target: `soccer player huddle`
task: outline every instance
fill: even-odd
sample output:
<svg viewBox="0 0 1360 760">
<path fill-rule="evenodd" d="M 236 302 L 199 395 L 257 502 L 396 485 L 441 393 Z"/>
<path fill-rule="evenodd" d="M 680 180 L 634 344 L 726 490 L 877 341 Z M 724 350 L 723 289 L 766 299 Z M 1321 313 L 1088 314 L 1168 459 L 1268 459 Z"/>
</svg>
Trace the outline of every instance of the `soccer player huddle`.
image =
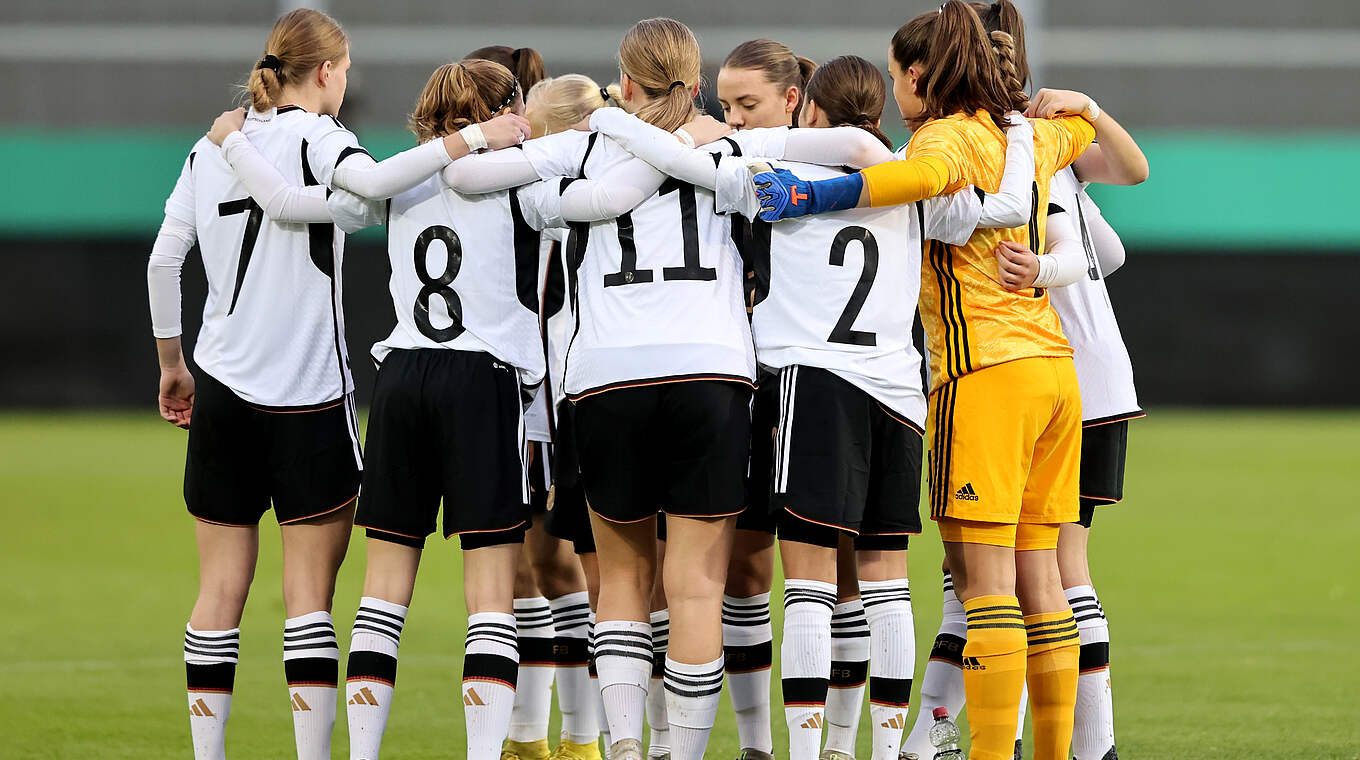
<svg viewBox="0 0 1360 760">
<path fill-rule="evenodd" d="M 728 55 L 716 79 L 723 123 L 696 108 L 702 56 L 693 32 L 675 19 L 644 19 L 627 31 L 618 49 L 619 83 L 605 87 L 577 73 L 546 78 L 542 57 L 530 48 L 486 47 L 434 70 L 408 118 L 418 146 L 376 162 L 339 119 L 352 50 L 341 26 L 317 10 L 294 10 L 277 21 L 246 85 L 250 107 L 224 113 L 186 159 L 150 257 L 147 280 L 161 366 L 160 414 L 189 432 L 183 495 L 197 526 L 201 587 L 183 638 L 195 758 L 223 758 L 244 605 L 256 562 L 259 520 L 272 505 L 283 533 L 284 663 L 299 759 L 328 758 L 336 713 L 340 651 L 331 614 L 335 580 L 354 526 L 366 529 L 366 575 L 349 643 L 344 698 L 352 759 L 376 760 L 395 695 L 399 646 L 426 538 L 437 529 L 460 539 L 468 623 L 461 691 L 469 759 L 620 760 L 703 758 L 726 678 L 745 760 L 772 760 L 770 595 L 777 549 L 785 576 L 780 661 L 790 760 L 852 760 L 867 683 L 874 760 L 931 759 L 934 717 L 968 710 L 971 759 L 1017 757 L 1027 701 L 1036 759 L 1115 760 L 1106 625 L 1087 567 L 1086 543 L 1095 505 L 1121 499 L 1127 422 L 1140 415 L 1129 362 L 1103 280 L 1123 263 L 1123 247 L 1084 189 L 1085 183 L 1137 184 L 1148 164 L 1132 138 L 1086 94 L 1050 89 L 1029 96 L 1022 20 L 1012 3 L 949 2 L 902 25 L 889 42 L 891 93 L 915 133 L 897 154 L 879 126 L 888 88 L 874 63 L 847 54 L 818 65 L 767 39 L 744 42 Z M 378 371 L 362 453 L 342 312 L 344 234 L 385 226 L 395 327 L 370 351 Z M 906 562 L 909 535 L 919 534 L 922 469 L 945 552 L 943 620 L 921 683 L 918 721 L 906 730 L 916 651 Z M 180 344 L 180 268 L 195 243 L 203 256 L 209 291 L 190 375 Z M 563 734 L 551 749 L 547 737 L 554 681 Z M 927 372 L 911 334 L 918 315 L 924 329 Z"/>
</svg>

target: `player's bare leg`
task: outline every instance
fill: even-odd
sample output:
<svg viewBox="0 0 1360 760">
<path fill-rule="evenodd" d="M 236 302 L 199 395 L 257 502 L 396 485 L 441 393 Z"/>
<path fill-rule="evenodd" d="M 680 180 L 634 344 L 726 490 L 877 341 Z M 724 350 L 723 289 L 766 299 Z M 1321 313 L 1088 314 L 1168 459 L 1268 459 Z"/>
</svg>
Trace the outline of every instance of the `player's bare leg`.
<svg viewBox="0 0 1360 760">
<path fill-rule="evenodd" d="M 191 729 L 195 760 L 223 760 L 225 756 L 225 730 L 230 711 L 235 672 L 239 651 L 239 624 L 255 569 L 258 552 L 258 527 L 217 525 L 199 520 L 195 524 L 199 561 L 199 591 L 185 631 L 184 654 Z"/>
<path fill-rule="evenodd" d="M 281 527 L 283 554 L 283 596 L 287 618 L 284 629 L 284 667 L 293 719 L 298 760 L 322 760 L 329 757 L 336 712 L 339 651 L 331 613 L 336 575 L 346 554 L 352 529 L 354 504 L 352 499 L 345 507 L 314 519 L 286 524 Z"/>
<path fill-rule="evenodd" d="M 836 600 L 836 551 L 834 547 L 781 539 L 779 546 L 785 575 L 783 635 L 781 645 L 781 671 L 785 718 L 789 733 L 790 760 L 815 760 L 819 754 L 832 658 L 832 615 Z"/>
<path fill-rule="evenodd" d="M 841 535 L 836 557 L 837 602 L 832 615 L 832 664 L 825 708 L 826 738 L 821 756 L 823 760 L 845 760 L 854 756 L 859 723 L 868 675 L 870 644 L 870 634 L 863 604 L 860 599 L 857 559 L 852 537 L 846 533 Z"/>
<path fill-rule="evenodd" d="M 653 655 L 651 677 L 648 684 L 647 698 L 645 710 L 649 733 L 647 754 L 649 758 L 670 758 L 669 734 L 669 724 L 666 713 L 664 679 L 665 658 L 668 651 L 670 618 L 667 600 L 665 595 L 663 574 L 658 573 L 654 580 L 650 608 L 650 618 Z M 657 545 L 658 563 L 663 568 L 665 562 L 666 542 L 658 539 Z M 665 515 L 659 515 L 657 520 L 666 520 Z"/>
<path fill-rule="evenodd" d="M 872 760 L 897 760 L 909 707 L 915 655 L 914 625 L 908 580 L 907 553 L 905 549 L 867 550 L 857 552 L 859 587 L 870 633 L 870 663 L 872 675 L 869 698 L 873 733 Z"/>
<path fill-rule="evenodd" d="M 509 732 L 501 753 L 503 760 L 546 760 L 549 754 L 548 727 L 551 711 L 555 632 L 548 600 L 540 591 L 536 583 L 530 560 L 530 541 L 526 533 L 525 551 L 521 552 L 516 565 L 513 594 L 513 601 L 519 660 L 513 710 L 510 719 Z M 529 532 L 543 532 L 542 526 L 535 525 Z"/>
<path fill-rule="evenodd" d="M 767 760 L 773 753 L 770 712 L 770 682 L 772 666 L 773 637 L 769 613 L 769 597 L 774 575 L 775 536 L 767 531 L 738 529 L 734 533 L 733 551 L 729 562 L 723 604 L 724 659 L 730 697 L 735 714 L 743 760 Z"/>
<path fill-rule="evenodd" d="M 591 510 L 590 517 L 597 551 L 600 585 L 596 615 L 594 655 L 611 746 L 610 757 L 634 760 L 640 756 L 647 687 L 651 671 L 652 650 L 649 608 L 652 589 L 656 574 L 656 516 L 629 523 L 611 522 Z"/>
<path fill-rule="evenodd" d="M 1063 588 L 1076 620 L 1081 643 L 1080 664 L 1073 735 L 1073 754 L 1077 760 L 1103 760 L 1116 758 L 1111 685 L 1109 670 L 1109 630 L 1102 606 L 1091 581 L 1087 548 L 1090 528 L 1072 522 L 1059 527 L 1058 562 Z"/>
<path fill-rule="evenodd" d="M 672 757 L 676 760 L 701 760 L 714 724 L 723 680 L 723 636 L 721 612 L 728 560 L 731 555 L 735 518 L 690 518 L 667 515 L 667 558 L 663 569 L 665 591 L 673 628 L 685 634 L 671 640 L 665 666 L 666 701 Z"/>
</svg>

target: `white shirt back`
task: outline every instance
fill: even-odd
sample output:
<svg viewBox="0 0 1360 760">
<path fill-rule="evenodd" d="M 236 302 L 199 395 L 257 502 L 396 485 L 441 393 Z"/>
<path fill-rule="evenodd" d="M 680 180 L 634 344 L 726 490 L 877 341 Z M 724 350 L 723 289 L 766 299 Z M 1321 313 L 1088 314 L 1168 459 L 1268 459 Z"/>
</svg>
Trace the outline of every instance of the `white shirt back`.
<svg viewBox="0 0 1360 760">
<path fill-rule="evenodd" d="M 166 214 L 195 224 L 209 286 L 202 324 L 194 349 L 194 359 L 201 368 L 249 403 L 267 407 L 306 407 L 331 403 L 353 390 L 345 343 L 342 304 L 343 234 L 331 224 L 280 223 L 265 216 L 222 158 L 218 148 L 203 138 L 196 145 L 166 206 Z M 253 144 L 292 183 L 302 185 L 328 184 L 336 164 L 351 151 L 361 151 L 355 136 L 332 117 L 308 113 L 295 107 L 250 114 L 243 129 Z"/>
<path fill-rule="evenodd" d="M 619 218 L 586 224 L 573 224 L 564 249 L 568 275 L 567 292 L 574 323 L 565 361 L 563 389 L 569 397 L 578 398 L 613 388 L 657 381 L 704 378 L 754 381 L 754 353 L 742 299 L 742 265 L 731 235 L 730 219 L 715 213 L 713 192 L 669 179 L 658 192 Z M 598 178 L 610 168 L 634 157 L 607 137 L 583 133 L 563 133 L 524 144 L 540 175 Z"/>
<path fill-rule="evenodd" d="M 1141 413 L 1136 394 L 1131 363 L 1091 241 L 1085 220 L 1092 214 L 1100 213 L 1069 167 L 1055 174 L 1050 190 L 1050 202 L 1063 208 L 1077 224 L 1087 251 L 1089 274 L 1074 284 L 1049 290 L 1052 305 L 1060 318 L 1063 330 L 1074 351 L 1074 359 L 1082 398 L 1083 418 L 1087 423 L 1130 417 Z"/>
<path fill-rule="evenodd" d="M 515 189 L 470 196 L 453 191 L 436 175 L 414 188 L 391 199 L 388 223 L 388 249 L 391 268 L 390 289 L 397 322 L 390 335 L 373 346 L 372 355 L 380 363 L 392 349 L 447 349 L 485 352 L 516 368 L 523 386 L 536 386 L 544 377 L 545 363 L 538 317 L 540 233 L 522 222 Z"/>
</svg>

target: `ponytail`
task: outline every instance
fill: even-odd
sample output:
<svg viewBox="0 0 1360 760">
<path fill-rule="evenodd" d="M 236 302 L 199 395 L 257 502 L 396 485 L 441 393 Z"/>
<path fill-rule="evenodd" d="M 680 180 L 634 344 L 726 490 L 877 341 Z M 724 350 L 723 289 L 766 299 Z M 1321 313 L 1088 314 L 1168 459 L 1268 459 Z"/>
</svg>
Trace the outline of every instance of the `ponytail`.
<svg viewBox="0 0 1360 760">
<path fill-rule="evenodd" d="M 244 88 L 252 106 L 256 111 L 266 111 L 281 104 L 283 86 L 302 83 L 310 73 L 327 61 L 338 62 L 348 54 L 348 37 L 334 19 L 318 11 L 303 8 L 292 11 L 279 18 L 273 26 L 265 46 L 265 53 L 250 72 Z"/>
<path fill-rule="evenodd" d="M 618 52 L 620 68 L 647 97 L 648 101 L 634 112 L 637 117 L 667 131 L 672 131 L 693 120 L 698 113 L 692 93 L 700 81 L 701 54 L 697 40 L 690 29 L 681 22 L 666 17 L 641 20 L 631 28 L 622 41 Z"/>
<path fill-rule="evenodd" d="M 917 64 L 922 70 L 915 86 L 924 106 L 924 119 L 941 118 L 960 112 L 971 114 L 985 110 L 999 128 L 1006 128 L 1005 113 L 1010 110 L 1023 110 L 1027 103 L 1014 61 L 1015 43 L 992 39 L 986 32 L 975 10 L 962 0 L 948 0 L 939 10 L 922 14 L 901 27 L 893 37 L 891 51 L 896 62 L 903 71 Z M 1003 73 L 1000 57 L 1010 55 L 1009 72 Z"/>
<path fill-rule="evenodd" d="M 1027 59 L 1024 24 L 1020 11 L 1012 0 L 998 0 L 992 3 L 972 2 L 971 4 L 988 32 L 1004 32 L 1010 35 L 1013 41 L 1014 54 L 1013 58 L 1016 75 L 1021 83 L 1021 89 L 1027 86 L 1031 77 Z"/>
<path fill-rule="evenodd" d="M 894 145 L 878 126 L 886 96 L 886 90 L 881 73 L 872 63 L 858 56 L 848 55 L 835 58 L 818 67 L 807 83 L 805 99 L 814 102 L 833 126 L 852 126 L 861 128 L 873 135 L 891 150 Z"/>
</svg>

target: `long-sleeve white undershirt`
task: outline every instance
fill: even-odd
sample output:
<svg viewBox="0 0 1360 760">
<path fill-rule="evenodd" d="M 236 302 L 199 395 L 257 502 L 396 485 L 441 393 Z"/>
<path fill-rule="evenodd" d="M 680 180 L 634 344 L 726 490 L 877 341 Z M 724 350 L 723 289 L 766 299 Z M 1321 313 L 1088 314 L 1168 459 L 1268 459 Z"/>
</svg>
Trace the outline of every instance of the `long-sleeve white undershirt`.
<svg viewBox="0 0 1360 760">
<path fill-rule="evenodd" d="M 221 146 L 222 155 L 252 197 L 261 207 L 266 216 L 279 222 L 306 223 L 322 223 L 332 221 L 326 206 L 326 188 L 321 186 L 300 186 L 289 183 L 272 163 L 257 150 L 243 132 L 236 131 L 229 134 Z"/>
<path fill-rule="evenodd" d="M 196 232 L 193 224 L 168 215 L 164 219 L 149 256 L 147 272 L 148 291 L 153 332 L 155 338 L 171 338 L 181 335 L 181 272 L 188 252 L 196 242 Z"/>
</svg>

